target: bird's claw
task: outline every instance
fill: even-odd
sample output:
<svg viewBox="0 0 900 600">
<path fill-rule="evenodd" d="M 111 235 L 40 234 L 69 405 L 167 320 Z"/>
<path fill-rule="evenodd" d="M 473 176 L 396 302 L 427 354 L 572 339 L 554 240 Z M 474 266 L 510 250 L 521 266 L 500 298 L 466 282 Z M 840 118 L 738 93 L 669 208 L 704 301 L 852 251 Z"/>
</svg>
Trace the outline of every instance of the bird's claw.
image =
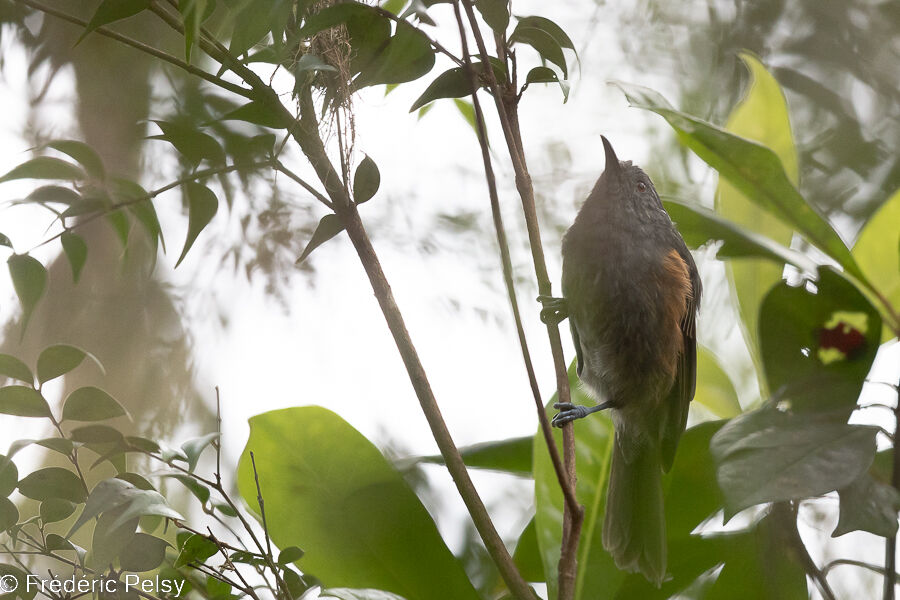
<svg viewBox="0 0 900 600">
<path fill-rule="evenodd" d="M 552 419 L 551 424 L 556 427 L 562 427 L 567 423 L 587 416 L 590 412 L 586 407 L 567 402 L 563 403 L 556 403 L 552 406 L 560 411 Z"/>
<path fill-rule="evenodd" d="M 568 318 L 568 307 L 566 299 L 543 295 L 539 295 L 536 300 L 541 303 L 543 307 L 540 313 L 541 321 L 549 325 L 555 325 Z"/>
</svg>

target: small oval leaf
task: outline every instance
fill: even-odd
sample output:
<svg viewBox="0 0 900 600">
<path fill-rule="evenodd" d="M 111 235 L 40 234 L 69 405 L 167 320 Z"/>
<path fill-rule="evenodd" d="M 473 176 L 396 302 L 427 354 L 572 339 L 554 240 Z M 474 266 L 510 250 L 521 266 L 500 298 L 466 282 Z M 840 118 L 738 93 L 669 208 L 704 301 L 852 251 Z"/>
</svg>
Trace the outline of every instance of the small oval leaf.
<svg viewBox="0 0 900 600">
<path fill-rule="evenodd" d="M 38 358 L 37 369 L 38 379 L 41 384 L 67 373 L 74 369 L 81 364 L 87 353 L 79 348 L 69 345 L 60 344 L 47 347 L 41 353 Z"/>
<path fill-rule="evenodd" d="M 353 186 L 354 201 L 358 204 L 362 204 L 372 198 L 380 187 L 380 172 L 375 162 L 366 154 L 365 157 L 358 166 L 354 177 Z"/>
<path fill-rule="evenodd" d="M 119 442 L 123 441 L 123 434 L 111 426 L 97 424 L 75 428 L 70 433 L 70 437 L 73 441 L 88 444 L 107 444 Z"/>
<path fill-rule="evenodd" d="M 56 498 L 78 503 L 84 502 L 86 494 L 81 481 L 76 474 L 62 467 L 48 467 L 33 472 L 20 481 L 18 487 L 20 493 L 29 498 L 44 501 Z"/>
<path fill-rule="evenodd" d="M 64 520 L 73 514 L 77 505 L 71 501 L 59 498 L 51 498 L 41 503 L 40 510 L 41 521 L 45 524 L 57 522 Z"/>
<path fill-rule="evenodd" d="M 0 455 L 0 497 L 4 498 L 10 495 L 16 487 L 18 483 L 18 471 L 16 465 L 10 460 L 6 456 Z"/>
<path fill-rule="evenodd" d="M 73 282 L 77 283 L 80 277 L 81 271 L 85 263 L 87 254 L 87 246 L 82 237 L 69 231 L 67 231 L 62 234 L 60 239 L 62 247 L 71 267 L 73 276 Z"/>
<path fill-rule="evenodd" d="M 22 306 L 23 314 L 23 334 L 37 303 L 45 291 L 47 280 L 47 272 L 43 265 L 37 260 L 28 255 L 12 255 L 8 260 L 8 267 L 16 294 Z"/>
<path fill-rule="evenodd" d="M 117 401 L 104 391 L 96 387 L 88 386 L 74 390 L 68 397 L 63 408 L 62 419 L 67 420 L 82 421 L 86 422 L 99 421 L 127 415 L 127 411 Z"/>
<path fill-rule="evenodd" d="M 6 354 L 0 354 L 0 376 L 3 376 L 30 384 L 34 382 L 34 377 L 31 371 L 25 363 L 13 356 Z"/>
</svg>

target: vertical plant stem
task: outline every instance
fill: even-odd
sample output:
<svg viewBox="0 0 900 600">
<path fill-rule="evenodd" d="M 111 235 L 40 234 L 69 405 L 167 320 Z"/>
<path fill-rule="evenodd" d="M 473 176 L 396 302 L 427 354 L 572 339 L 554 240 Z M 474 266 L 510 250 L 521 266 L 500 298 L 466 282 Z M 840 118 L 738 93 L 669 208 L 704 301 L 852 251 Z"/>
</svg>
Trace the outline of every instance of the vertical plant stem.
<svg viewBox="0 0 900 600">
<path fill-rule="evenodd" d="M 476 129 L 487 182 L 493 220 L 500 254 L 504 281 L 528 378 L 538 415 L 541 431 L 547 445 L 553 466 L 566 503 L 570 510 L 578 510 L 577 500 L 553 437 L 551 425 L 547 417 L 533 365 L 525 334 L 516 294 L 510 251 L 500 208 L 496 180 L 493 170 L 488 143 L 483 110 L 477 94 L 478 86 L 478 75 L 473 68 L 466 38 L 464 23 L 457 4 L 453 4 L 460 34 L 464 63 L 472 88 L 472 98 L 475 115 Z"/>
<path fill-rule="evenodd" d="M 894 600 L 895 596 L 895 587 L 897 582 L 896 575 L 896 561 L 897 535 L 886 539 L 885 548 L 885 568 L 883 596 L 884 600 Z M 891 482 L 894 488 L 900 490 L 900 451 L 897 446 L 898 438 L 898 432 L 900 432 L 900 382 L 898 382 L 897 391 L 897 403 L 894 409 L 895 429 L 893 442 L 894 444 L 892 451 L 893 455 L 892 475 Z"/>
<path fill-rule="evenodd" d="M 514 80 L 501 89 L 492 68 L 487 68 L 484 72 L 494 99 L 515 174 L 515 183 L 522 205 L 540 295 L 552 296 L 552 287 L 544 256 L 532 182 L 526 163 L 518 119 L 517 104 L 518 100 Z M 578 506 L 573 510 L 566 502 L 564 509 L 563 538 L 558 572 L 559 580 L 559 600 L 569 600 L 574 597 L 577 568 L 577 550 L 584 517 L 584 507 Z M 557 383 L 559 402 L 570 402 L 570 393 L 567 370 L 558 325 L 546 324 Z M 567 423 L 563 428 L 563 449 L 564 461 L 570 488 L 575 489 L 576 477 L 574 429 L 572 423 Z M 470 0 L 455 0 L 463 3 L 483 64 L 490 64 L 487 50 Z"/>
</svg>

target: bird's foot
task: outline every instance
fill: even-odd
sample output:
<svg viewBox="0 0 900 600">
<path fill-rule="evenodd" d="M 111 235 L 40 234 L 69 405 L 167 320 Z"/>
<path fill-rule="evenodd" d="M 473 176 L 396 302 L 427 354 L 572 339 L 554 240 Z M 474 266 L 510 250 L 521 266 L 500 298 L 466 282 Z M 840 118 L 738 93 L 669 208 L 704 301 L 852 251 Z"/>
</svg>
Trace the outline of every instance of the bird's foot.
<svg viewBox="0 0 900 600">
<path fill-rule="evenodd" d="M 560 411 L 552 418 L 551 425 L 558 427 L 562 427 L 567 423 L 583 418 L 592 413 L 601 411 L 612 407 L 608 401 L 592 407 L 587 407 L 567 402 L 565 403 L 556 403 L 552 406 Z"/>
<path fill-rule="evenodd" d="M 568 305 L 566 299 L 543 295 L 541 295 L 536 298 L 543 306 L 540 315 L 541 321 L 549 325 L 557 325 L 568 317 Z"/>
</svg>

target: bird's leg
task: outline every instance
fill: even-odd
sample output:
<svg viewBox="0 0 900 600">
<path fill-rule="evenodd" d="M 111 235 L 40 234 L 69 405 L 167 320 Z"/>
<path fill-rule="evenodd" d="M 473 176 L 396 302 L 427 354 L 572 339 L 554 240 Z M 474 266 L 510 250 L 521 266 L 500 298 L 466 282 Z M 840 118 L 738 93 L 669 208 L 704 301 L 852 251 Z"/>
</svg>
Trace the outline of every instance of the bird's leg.
<svg viewBox="0 0 900 600">
<path fill-rule="evenodd" d="M 536 298 L 543 306 L 540 315 L 541 321 L 549 325 L 555 325 L 565 320 L 568 316 L 568 304 L 566 299 L 543 295 L 541 295 Z"/>
<path fill-rule="evenodd" d="M 612 407 L 612 403 L 607 401 L 592 407 L 587 407 L 570 403 L 555 403 L 553 407 L 561 411 L 552 418 L 552 426 L 561 427 L 565 424 L 574 420 L 583 418 L 592 413 L 601 411 Z"/>
</svg>

